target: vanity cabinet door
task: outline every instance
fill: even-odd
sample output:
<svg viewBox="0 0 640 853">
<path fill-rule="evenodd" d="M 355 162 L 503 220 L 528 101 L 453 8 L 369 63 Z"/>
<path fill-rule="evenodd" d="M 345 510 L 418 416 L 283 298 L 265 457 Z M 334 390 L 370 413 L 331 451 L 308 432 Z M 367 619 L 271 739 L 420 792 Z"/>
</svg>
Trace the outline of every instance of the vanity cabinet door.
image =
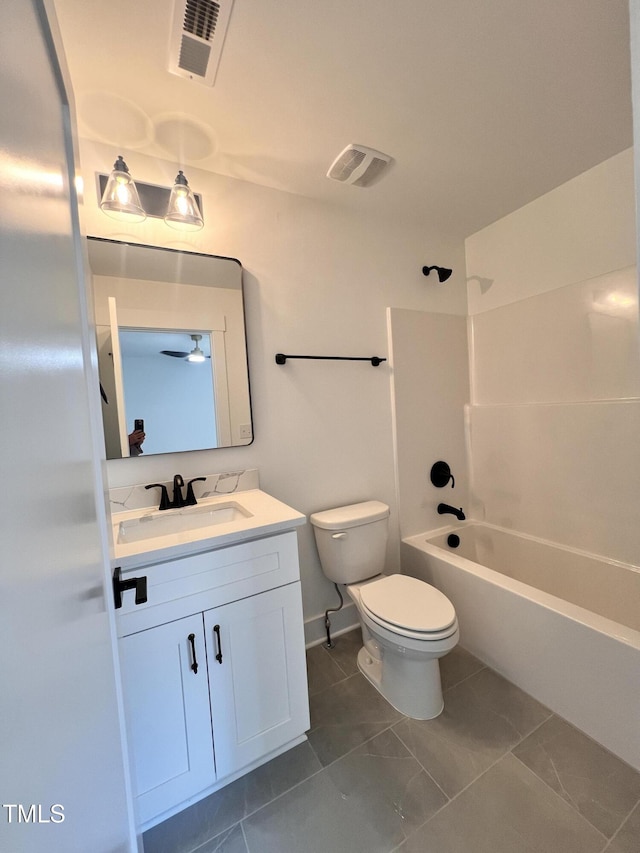
<svg viewBox="0 0 640 853">
<path fill-rule="evenodd" d="M 196 794 L 215 781 L 209 697 L 202 613 L 123 637 L 119 644 L 129 745 L 132 755 L 134 792 L 138 809 L 138 821 L 142 823 Z"/>
<path fill-rule="evenodd" d="M 300 587 L 298 582 L 231 603 L 208 611 L 204 613 L 217 778 L 221 779 L 300 736 L 309 728 L 309 719 L 305 651 Z"/>
</svg>

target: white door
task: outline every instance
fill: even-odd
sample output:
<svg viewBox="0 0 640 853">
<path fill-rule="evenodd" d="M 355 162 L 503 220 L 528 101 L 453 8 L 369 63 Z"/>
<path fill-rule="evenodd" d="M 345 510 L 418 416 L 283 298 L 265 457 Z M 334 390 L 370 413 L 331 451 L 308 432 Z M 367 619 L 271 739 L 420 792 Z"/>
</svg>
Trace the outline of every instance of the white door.
<svg viewBox="0 0 640 853">
<path fill-rule="evenodd" d="M 3 486 L 0 492 L 1 561 L 0 580 L 0 850 L 15 853 L 124 853 L 137 847 L 124 756 L 115 654 L 115 630 L 104 593 L 109 577 L 106 560 L 106 532 L 99 464 L 99 410 L 97 378 L 89 369 L 89 335 L 73 179 L 71 120 L 61 71 L 56 56 L 57 32 L 47 0 L 3 0 L 0 50 L 0 451 Z"/>
<path fill-rule="evenodd" d="M 309 728 L 309 719 L 300 584 L 295 583 L 204 612 L 213 724 L 213 734 L 217 776 L 220 780 L 301 735 Z"/>
<path fill-rule="evenodd" d="M 213 784 L 215 779 L 208 683 L 202 613 L 123 637 L 119 643 L 129 742 L 132 755 L 132 772 L 138 819 L 143 824 L 175 805 L 182 802 Z"/>
<path fill-rule="evenodd" d="M 124 389 L 122 363 L 117 312 L 116 298 L 111 296 L 108 299 L 108 305 L 110 325 L 111 347 L 111 354 L 113 366 L 115 395 L 113 404 L 116 408 L 118 425 L 118 431 L 120 446 L 120 454 L 123 459 L 130 456 L 126 415 Z"/>
</svg>

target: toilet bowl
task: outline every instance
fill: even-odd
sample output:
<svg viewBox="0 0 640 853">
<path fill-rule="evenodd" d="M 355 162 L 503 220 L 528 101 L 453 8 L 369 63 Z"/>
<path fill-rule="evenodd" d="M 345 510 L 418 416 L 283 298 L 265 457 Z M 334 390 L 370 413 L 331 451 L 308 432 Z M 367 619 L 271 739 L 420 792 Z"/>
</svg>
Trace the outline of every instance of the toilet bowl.
<svg viewBox="0 0 640 853">
<path fill-rule="evenodd" d="M 454 606 L 440 591 L 421 580 L 400 574 L 383 574 L 388 528 L 389 507 L 379 501 L 369 501 L 316 513 L 311 517 L 323 571 L 330 580 L 344 584 L 357 609 L 363 632 L 363 646 L 358 655 L 358 667 L 368 680 L 399 712 L 416 719 L 432 719 L 443 710 L 443 701 L 438 659 L 454 648 L 460 638 Z"/>
</svg>

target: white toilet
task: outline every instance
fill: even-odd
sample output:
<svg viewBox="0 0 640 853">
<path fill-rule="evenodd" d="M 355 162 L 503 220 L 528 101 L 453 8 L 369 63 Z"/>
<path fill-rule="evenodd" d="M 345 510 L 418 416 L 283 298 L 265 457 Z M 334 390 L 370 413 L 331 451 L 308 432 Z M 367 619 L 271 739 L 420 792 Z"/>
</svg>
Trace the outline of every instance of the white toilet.
<svg viewBox="0 0 640 853">
<path fill-rule="evenodd" d="M 345 584 L 358 610 L 362 628 L 364 645 L 358 655 L 358 666 L 362 673 L 397 710 L 414 719 L 432 719 L 444 710 L 438 659 L 453 649 L 460 638 L 454 606 L 440 591 L 423 581 L 401 574 L 383 575 L 388 529 L 389 506 L 379 501 L 369 501 L 315 513 L 310 516 L 324 574 L 335 583 Z"/>
</svg>

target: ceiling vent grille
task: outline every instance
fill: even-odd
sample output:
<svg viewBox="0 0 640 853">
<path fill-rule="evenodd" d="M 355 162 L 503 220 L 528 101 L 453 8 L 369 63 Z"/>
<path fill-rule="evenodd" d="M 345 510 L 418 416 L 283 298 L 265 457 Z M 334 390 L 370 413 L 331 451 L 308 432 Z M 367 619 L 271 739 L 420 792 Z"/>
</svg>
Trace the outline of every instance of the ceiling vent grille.
<svg viewBox="0 0 640 853">
<path fill-rule="evenodd" d="M 367 187 L 378 181 L 389 166 L 393 163 L 393 159 L 388 155 L 366 146 L 351 144 L 346 147 L 336 158 L 327 172 L 327 177 L 345 183 L 360 187 Z"/>
<path fill-rule="evenodd" d="M 205 85 L 213 86 L 219 64 L 225 37 L 234 0 L 174 0 L 174 11 L 170 43 L 169 70 L 173 74 L 197 81 Z"/>
</svg>

